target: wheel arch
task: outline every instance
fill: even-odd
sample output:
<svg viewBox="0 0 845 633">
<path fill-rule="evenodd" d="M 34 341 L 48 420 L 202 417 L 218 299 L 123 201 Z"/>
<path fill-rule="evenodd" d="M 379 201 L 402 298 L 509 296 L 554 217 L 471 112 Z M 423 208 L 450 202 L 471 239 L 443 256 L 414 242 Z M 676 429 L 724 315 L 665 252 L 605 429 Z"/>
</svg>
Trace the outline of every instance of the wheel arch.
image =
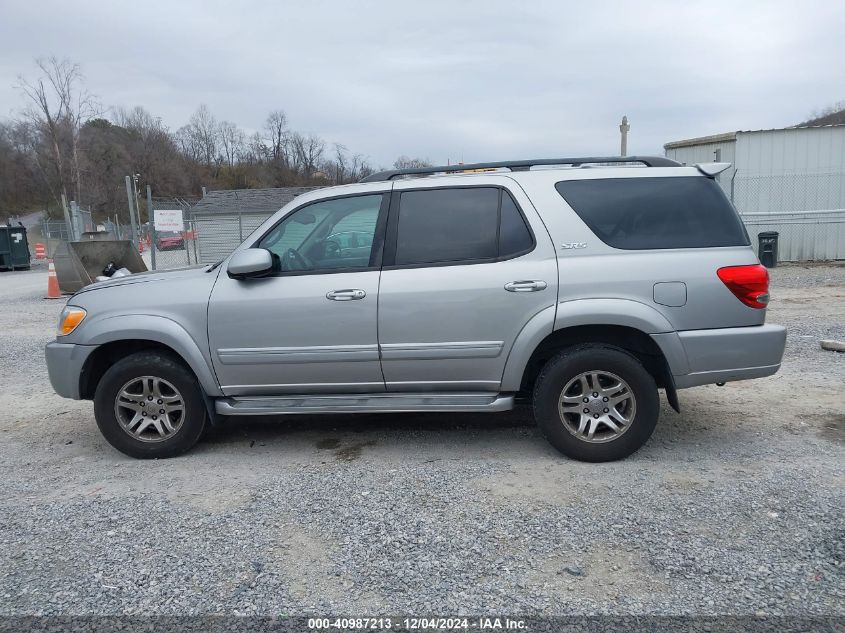
<svg viewBox="0 0 845 633">
<path fill-rule="evenodd" d="M 196 342 L 181 325 L 165 317 L 150 315 L 129 315 L 106 319 L 96 324 L 93 330 L 87 329 L 85 344 L 98 347 L 87 358 L 80 376 L 80 394 L 82 398 L 92 398 L 99 380 L 111 364 L 130 354 L 147 350 L 162 350 L 176 358 L 192 371 L 207 396 L 221 396 L 218 382 L 211 368 L 210 361 Z"/>
<path fill-rule="evenodd" d="M 573 345 L 595 343 L 615 346 L 630 353 L 638 359 L 654 378 L 659 387 L 664 388 L 673 407 L 678 409 L 673 374 L 687 373 L 687 360 L 681 342 L 666 318 L 654 309 L 639 302 L 627 300 L 598 299 L 562 302 L 558 305 L 556 313 L 549 314 L 547 309 L 530 321 L 519 335 L 506 365 L 501 390 L 529 394 L 544 364 L 557 353 Z"/>
</svg>

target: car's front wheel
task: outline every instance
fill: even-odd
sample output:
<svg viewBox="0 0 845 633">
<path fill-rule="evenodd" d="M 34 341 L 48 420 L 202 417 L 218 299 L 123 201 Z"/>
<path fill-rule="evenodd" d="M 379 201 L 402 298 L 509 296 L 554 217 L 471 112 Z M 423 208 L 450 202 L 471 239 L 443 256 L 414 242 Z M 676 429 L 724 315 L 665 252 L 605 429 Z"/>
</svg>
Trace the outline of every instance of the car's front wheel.
<svg viewBox="0 0 845 633">
<path fill-rule="evenodd" d="M 650 437 L 656 425 L 659 413 L 659 397 L 654 379 L 635 357 L 618 348 L 601 345 L 584 345 L 565 350 L 547 362 L 535 384 L 533 399 L 535 416 L 539 426 L 550 443 L 567 456 L 583 461 L 596 462 L 612 461 L 626 457 L 640 448 Z"/>
<path fill-rule="evenodd" d="M 162 458 L 175 456 L 188 450 L 197 442 L 203 431 L 207 416 L 202 392 L 192 372 L 176 359 L 165 353 L 150 351 L 136 353 L 121 359 L 106 371 L 96 389 L 94 400 L 95 417 L 102 434 L 110 444 L 125 454 L 137 458 Z"/>
</svg>

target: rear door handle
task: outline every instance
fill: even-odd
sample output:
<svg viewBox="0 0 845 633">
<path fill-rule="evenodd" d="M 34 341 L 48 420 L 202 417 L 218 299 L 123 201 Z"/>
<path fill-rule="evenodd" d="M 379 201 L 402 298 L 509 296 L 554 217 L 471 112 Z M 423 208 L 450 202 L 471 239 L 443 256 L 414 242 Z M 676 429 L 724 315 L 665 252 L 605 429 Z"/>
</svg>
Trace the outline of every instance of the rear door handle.
<svg viewBox="0 0 845 633">
<path fill-rule="evenodd" d="M 365 298 L 366 292 L 361 289 L 342 289 L 328 292 L 326 295 L 327 300 L 342 301 L 359 300 Z"/>
<path fill-rule="evenodd" d="M 547 286 L 547 282 L 540 280 L 524 280 L 520 281 L 513 281 L 505 284 L 504 289 L 510 292 L 531 292 L 544 290 Z"/>
</svg>

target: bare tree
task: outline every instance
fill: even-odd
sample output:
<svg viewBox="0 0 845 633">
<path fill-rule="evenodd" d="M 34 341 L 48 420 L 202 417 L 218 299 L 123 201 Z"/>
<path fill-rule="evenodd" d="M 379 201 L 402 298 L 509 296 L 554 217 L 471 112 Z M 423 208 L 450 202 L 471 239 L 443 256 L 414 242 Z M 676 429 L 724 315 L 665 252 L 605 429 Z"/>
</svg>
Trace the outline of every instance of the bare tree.
<svg viewBox="0 0 845 633">
<path fill-rule="evenodd" d="M 287 166 L 289 156 L 288 155 L 289 134 L 286 114 L 281 110 L 274 110 L 269 114 L 265 123 L 265 129 L 267 132 L 270 143 L 271 156 L 274 161 L 280 162 Z"/>
<path fill-rule="evenodd" d="M 269 159 L 271 155 L 270 150 L 260 132 L 255 132 L 245 143 L 242 159 L 247 163 L 251 165 L 258 165 Z"/>
<path fill-rule="evenodd" d="M 68 184 L 72 187 L 75 199 L 81 202 L 82 192 L 80 150 L 80 131 L 83 124 L 98 113 L 99 107 L 95 99 L 83 85 L 84 79 L 78 64 L 53 56 L 46 59 L 37 59 L 36 63 L 42 74 L 36 80 L 30 81 L 20 75 L 17 85 L 31 102 L 23 114 L 39 132 L 45 134 L 51 148 L 54 167 L 60 193 L 68 195 Z M 65 171 L 70 166 L 70 175 Z"/>
<path fill-rule="evenodd" d="M 809 119 L 799 124 L 799 126 L 809 126 L 832 125 L 836 125 L 845 123 L 845 101 L 840 101 L 820 110 L 816 110 L 812 112 Z"/>
<path fill-rule="evenodd" d="M 178 140 L 184 154 L 194 160 L 210 167 L 217 158 L 218 148 L 219 127 L 216 120 L 206 105 L 202 104 L 192 116 L 188 124 L 184 126 L 177 131 Z"/>
<path fill-rule="evenodd" d="M 244 132 L 238 128 L 236 124 L 226 121 L 221 121 L 218 127 L 218 134 L 224 159 L 229 166 L 233 167 L 243 153 L 244 146 L 246 141 Z"/>
<path fill-rule="evenodd" d="M 400 169 L 423 168 L 432 166 L 431 162 L 427 159 L 413 158 L 404 155 L 400 155 L 394 162 L 394 169 Z"/>
<path fill-rule="evenodd" d="M 325 144 L 323 140 L 312 134 L 305 136 L 299 133 L 293 133 L 291 136 L 291 143 L 292 151 L 296 167 L 302 173 L 306 183 L 311 181 L 323 156 L 325 149 Z"/>
<path fill-rule="evenodd" d="M 325 173 L 334 180 L 335 184 L 342 184 L 356 182 L 362 178 L 372 173 L 372 169 L 361 154 L 351 154 L 346 146 L 340 143 L 334 143 L 334 147 L 335 151 L 334 158 L 327 161 L 322 168 Z"/>
</svg>

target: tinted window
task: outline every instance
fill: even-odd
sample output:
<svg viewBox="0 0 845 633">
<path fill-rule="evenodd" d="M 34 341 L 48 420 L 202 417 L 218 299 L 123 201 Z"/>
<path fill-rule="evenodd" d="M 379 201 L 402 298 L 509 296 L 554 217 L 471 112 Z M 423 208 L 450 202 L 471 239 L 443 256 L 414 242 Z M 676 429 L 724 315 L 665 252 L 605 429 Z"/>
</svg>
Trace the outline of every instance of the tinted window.
<svg viewBox="0 0 845 633">
<path fill-rule="evenodd" d="M 612 247 L 623 249 L 646 249 L 691 248 L 747 245 L 749 241 L 741 220 L 715 180 L 703 177 L 648 177 L 644 178 L 573 180 L 556 183 L 556 189 L 580 217 L 601 240 Z"/>
<path fill-rule="evenodd" d="M 363 269 L 375 265 L 371 260 L 374 240 L 382 198 L 381 194 L 329 200 L 315 203 L 297 210 L 287 217 L 262 238 L 257 246 L 271 251 L 276 257 L 278 270 L 286 272 Z"/>
<path fill-rule="evenodd" d="M 507 191 L 502 190 L 499 242 L 499 257 L 506 257 L 530 250 L 533 245 L 533 238 L 511 195 Z"/>
<path fill-rule="evenodd" d="M 400 199 L 395 263 L 400 265 L 486 259 L 496 258 L 498 250 L 497 237 L 499 190 L 495 188 L 480 187 L 476 188 L 448 189 L 402 192 Z"/>
</svg>

